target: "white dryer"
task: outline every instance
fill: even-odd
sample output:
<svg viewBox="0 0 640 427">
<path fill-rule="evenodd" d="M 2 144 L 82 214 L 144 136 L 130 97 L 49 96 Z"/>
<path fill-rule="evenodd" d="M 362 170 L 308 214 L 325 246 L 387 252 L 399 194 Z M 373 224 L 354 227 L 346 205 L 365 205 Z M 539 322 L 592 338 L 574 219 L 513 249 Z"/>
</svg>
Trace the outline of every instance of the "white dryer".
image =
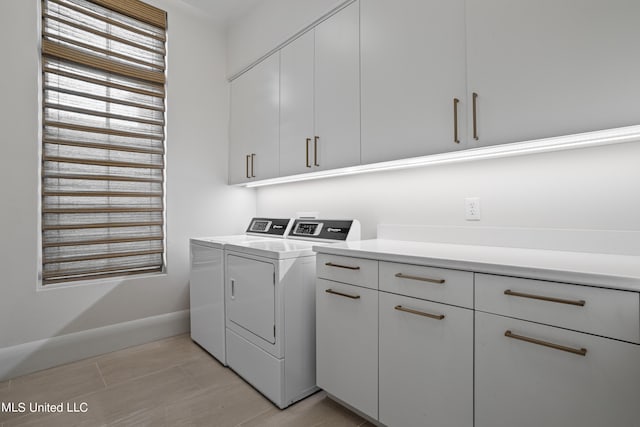
<svg viewBox="0 0 640 427">
<path fill-rule="evenodd" d="M 296 220 L 285 240 L 259 241 L 229 244 L 225 248 L 226 281 L 225 286 L 227 360 L 230 367 L 280 408 L 284 408 L 318 390 L 315 379 L 315 253 L 311 247 L 318 244 L 360 239 L 360 224 L 354 220 Z"/>
<path fill-rule="evenodd" d="M 262 240 L 283 239 L 293 223 L 292 219 L 253 218 L 248 227 L 245 234 L 237 235 L 196 238 L 190 239 L 190 258 L 191 262 L 190 277 L 190 306 L 191 338 L 226 366 L 226 356 L 224 280 L 224 249 L 226 244 Z"/>
</svg>

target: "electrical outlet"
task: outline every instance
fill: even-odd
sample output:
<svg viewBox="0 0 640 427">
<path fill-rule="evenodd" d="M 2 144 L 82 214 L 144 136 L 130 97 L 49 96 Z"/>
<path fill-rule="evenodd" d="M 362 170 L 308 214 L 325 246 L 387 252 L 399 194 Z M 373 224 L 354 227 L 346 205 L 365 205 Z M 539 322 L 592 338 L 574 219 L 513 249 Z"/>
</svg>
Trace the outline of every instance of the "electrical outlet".
<svg viewBox="0 0 640 427">
<path fill-rule="evenodd" d="M 465 219 L 468 221 L 479 221 L 481 218 L 480 203 L 480 199 L 477 197 L 473 197 L 471 198 L 465 198 Z"/>
</svg>

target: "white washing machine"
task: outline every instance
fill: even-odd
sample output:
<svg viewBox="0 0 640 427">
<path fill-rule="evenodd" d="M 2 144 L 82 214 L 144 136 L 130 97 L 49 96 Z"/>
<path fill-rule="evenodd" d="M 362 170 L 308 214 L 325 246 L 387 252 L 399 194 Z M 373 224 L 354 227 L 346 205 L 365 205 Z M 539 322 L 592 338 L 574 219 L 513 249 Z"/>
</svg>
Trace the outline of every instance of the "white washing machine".
<svg viewBox="0 0 640 427">
<path fill-rule="evenodd" d="M 226 244 L 262 240 L 283 239 L 293 223 L 293 219 L 253 218 L 244 235 L 237 235 L 197 238 L 190 239 L 190 257 L 191 261 L 190 280 L 190 308 L 191 338 L 223 364 L 227 364 L 226 356 L 224 280 L 224 249 Z"/>
<path fill-rule="evenodd" d="M 296 220 L 285 240 L 259 241 L 229 244 L 225 248 L 225 290 L 227 362 L 230 367 L 280 408 L 284 408 L 318 390 L 315 379 L 315 255 L 312 245 L 360 239 L 360 224 L 354 220 Z"/>
</svg>

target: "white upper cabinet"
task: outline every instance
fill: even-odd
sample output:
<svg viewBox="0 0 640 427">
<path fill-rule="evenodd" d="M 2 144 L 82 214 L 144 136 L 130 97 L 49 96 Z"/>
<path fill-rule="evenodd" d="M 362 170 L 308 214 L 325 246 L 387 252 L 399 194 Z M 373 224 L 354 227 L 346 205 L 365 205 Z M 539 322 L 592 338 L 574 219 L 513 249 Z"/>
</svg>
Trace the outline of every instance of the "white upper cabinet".
<svg viewBox="0 0 640 427">
<path fill-rule="evenodd" d="M 313 150 L 314 124 L 313 114 L 314 104 L 314 33 L 313 30 L 306 33 L 281 50 L 281 59 L 280 150 L 280 157 L 281 163 L 280 174 L 284 176 L 306 172 L 312 169 L 313 160 L 310 150 Z"/>
<path fill-rule="evenodd" d="M 230 184 L 458 150 L 640 124 L 640 56 L 635 54 L 640 36 L 640 1 L 622 0 L 395 0 L 365 0 L 352 2 L 249 70 L 232 82 L 231 121 Z"/>
<path fill-rule="evenodd" d="M 235 184 L 255 180 L 270 178 L 277 176 L 279 172 L 279 76 L 280 61 L 279 54 L 274 54 L 234 80 L 231 85 L 230 140 L 229 163 L 229 184 Z"/>
<path fill-rule="evenodd" d="M 314 166 L 318 169 L 329 169 L 355 165 L 360 163 L 360 54 L 359 2 L 355 2 L 315 27 L 315 131 L 317 155 L 314 151 Z"/>
<path fill-rule="evenodd" d="M 361 2 L 362 164 L 387 160 L 405 158 L 466 148 L 466 82 L 464 0 L 367 0 Z M 457 110 L 457 124 L 454 120 L 454 98 L 458 99 Z"/>
<path fill-rule="evenodd" d="M 541 0 L 537 1 L 509 0 L 467 0 L 466 6 L 469 98 L 477 92 L 477 145 L 492 145 L 636 124 L 640 123 L 640 56 L 636 55 L 640 36 L 638 21 L 640 14 L 640 2 L 627 0 Z M 469 119 L 469 133 L 473 136 L 473 120 Z"/>
<path fill-rule="evenodd" d="M 359 51 L 359 11 L 357 2 L 350 5 L 289 44 L 281 50 L 281 105 L 280 128 L 280 172 L 283 176 L 358 164 L 360 160 L 360 132 Z"/>
</svg>

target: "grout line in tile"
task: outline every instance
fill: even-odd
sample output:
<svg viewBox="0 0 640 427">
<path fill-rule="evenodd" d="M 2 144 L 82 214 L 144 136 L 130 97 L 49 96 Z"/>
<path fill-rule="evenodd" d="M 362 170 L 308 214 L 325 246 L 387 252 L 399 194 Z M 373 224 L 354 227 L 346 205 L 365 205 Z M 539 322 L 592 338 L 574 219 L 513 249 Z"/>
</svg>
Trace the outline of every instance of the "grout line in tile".
<svg viewBox="0 0 640 427">
<path fill-rule="evenodd" d="M 181 371 L 190 378 L 192 377 L 188 375 L 181 367 L 184 362 L 179 362 L 181 363 L 176 362 L 176 363 L 166 366 L 154 371 L 148 372 L 144 374 L 130 377 L 123 381 L 118 382 L 111 384 L 106 384 L 106 380 L 103 379 L 107 388 L 119 385 L 128 383 L 132 381 L 140 379 L 172 368 L 181 368 Z M 100 362 L 95 362 L 98 363 L 98 367 Z"/>
<path fill-rule="evenodd" d="M 183 363 L 177 365 L 176 366 L 182 373 L 187 378 L 199 389 L 198 392 L 203 391 L 208 389 L 210 387 L 206 387 L 197 382 L 195 377 L 192 375 L 184 368 Z"/>
<path fill-rule="evenodd" d="M 106 385 L 106 389 L 108 389 L 135 381 L 164 371 L 178 367 L 180 365 L 171 365 L 158 370 L 141 375 L 140 376 L 132 377 L 122 382 L 111 384 Z"/>
<path fill-rule="evenodd" d="M 269 408 L 249 418 L 238 423 L 237 423 L 235 427 L 240 427 L 251 421 L 260 417 L 272 410 L 274 408 Z"/>
<path fill-rule="evenodd" d="M 95 364 L 101 379 L 104 386 L 107 388 L 107 386 L 106 382 L 102 373 L 99 365 L 97 361 L 96 360 Z"/>
<path fill-rule="evenodd" d="M 108 423 L 101 427 L 107 426 L 110 424 L 115 424 L 123 421 L 123 420 L 136 414 L 136 413 L 143 414 L 148 411 L 152 411 L 158 407 L 160 405 L 156 406 L 147 407 L 125 414 L 121 417 L 114 420 L 112 420 Z"/>
<path fill-rule="evenodd" d="M 185 377 L 192 379 L 194 378 L 186 372 L 182 366 L 182 364 L 176 364 L 157 371 L 136 377 L 126 381 L 106 386 L 107 389 L 149 376 L 170 369 L 178 368 Z M 200 385 L 194 382 L 194 385 L 198 387 L 198 389 L 192 392 L 179 397 L 177 400 L 171 402 L 170 405 L 180 401 L 190 399 L 199 394 L 207 391 L 207 388 Z M 162 405 L 163 411 L 163 417 L 166 422 L 168 414 L 168 404 Z M 120 418 L 110 422 L 112 423 L 116 423 L 131 415 L 130 413 Z M 144 409 L 150 411 L 160 407 L 160 405 L 153 405 Z"/>
</svg>

